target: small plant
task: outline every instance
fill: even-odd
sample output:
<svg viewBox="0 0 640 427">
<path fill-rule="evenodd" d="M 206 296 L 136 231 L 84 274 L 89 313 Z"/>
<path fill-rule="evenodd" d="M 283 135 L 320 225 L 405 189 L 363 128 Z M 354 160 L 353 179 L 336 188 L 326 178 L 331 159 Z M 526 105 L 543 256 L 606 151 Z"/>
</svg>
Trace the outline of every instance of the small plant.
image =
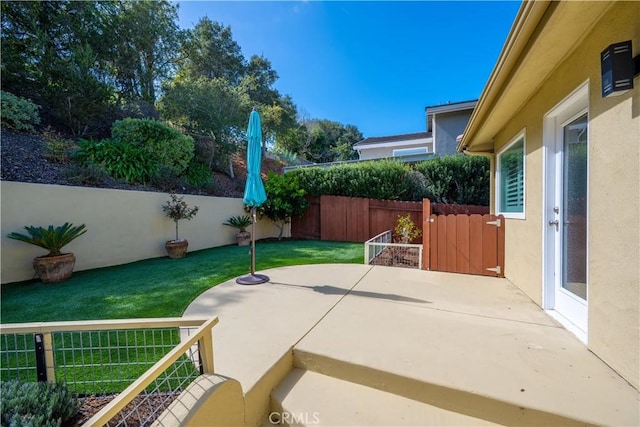
<svg viewBox="0 0 640 427">
<path fill-rule="evenodd" d="M 400 243 L 408 244 L 418 237 L 422 235 L 422 231 L 416 227 L 414 223 L 411 219 L 410 214 L 403 216 L 398 216 L 394 230 L 395 234 L 400 241 Z"/>
<path fill-rule="evenodd" d="M 74 227 L 73 224 L 65 223 L 64 225 L 57 227 L 50 225 L 46 228 L 42 227 L 27 226 L 23 227 L 27 230 L 28 235 L 13 232 L 8 235 L 9 238 L 38 246 L 50 251 L 45 257 L 51 257 L 61 255 L 62 248 L 86 232 L 85 224 Z"/>
<path fill-rule="evenodd" d="M 176 229 L 176 237 L 175 241 L 179 241 L 178 226 L 179 220 L 191 220 L 197 213 L 200 207 L 196 206 L 191 209 L 184 200 L 184 196 L 179 198 L 175 193 L 170 193 L 170 200 L 165 203 L 162 207 L 166 216 L 174 221 Z"/>
<path fill-rule="evenodd" d="M 228 219 L 228 221 L 222 224 L 236 228 L 241 232 L 246 232 L 247 227 L 249 227 L 252 223 L 250 216 L 246 215 L 241 216 L 235 216 Z"/>
<path fill-rule="evenodd" d="M 188 183 L 193 186 L 199 188 L 204 188 L 212 183 L 212 175 L 211 170 L 208 165 L 207 165 L 201 161 L 194 158 L 190 162 L 188 167 L 185 172 L 185 176 Z"/>
<path fill-rule="evenodd" d="M 108 172 L 101 166 L 92 164 L 82 165 L 74 164 L 70 164 L 63 170 L 63 174 L 68 181 L 76 185 L 100 186 L 109 176 Z"/>
<path fill-rule="evenodd" d="M 75 395 L 69 391 L 68 387 L 64 383 L 32 382 L 23 382 L 15 380 L 1 382 L 0 387 L 2 397 L 1 420 L 1 426 L 59 426 L 72 419 L 77 413 L 79 409 L 79 403 Z"/>
<path fill-rule="evenodd" d="M 34 132 L 34 125 L 40 124 L 40 118 L 38 112 L 39 107 L 31 101 L 8 92 L 0 91 L 1 106 L 0 111 L 0 121 L 3 126 L 18 131 Z"/>
<path fill-rule="evenodd" d="M 44 145 L 44 149 L 45 155 L 49 161 L 56 163 L 60 163 L 64 164 L 69 162 L 70 155 L 74 147 L 74 143 L 64 138 L 50 127 L 47 127 L 43 132 L 43 137 L 45 138 Z"/>
</svg>

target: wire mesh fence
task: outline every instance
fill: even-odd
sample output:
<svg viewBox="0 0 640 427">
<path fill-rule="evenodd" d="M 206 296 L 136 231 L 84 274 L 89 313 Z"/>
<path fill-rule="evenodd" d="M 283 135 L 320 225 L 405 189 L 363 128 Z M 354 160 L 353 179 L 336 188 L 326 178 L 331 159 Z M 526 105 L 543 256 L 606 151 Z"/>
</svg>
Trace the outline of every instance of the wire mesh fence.
<svg viewBox="0 0 640 427">
<path fill-rule="evenodd" d="M 393 243 L 391 229 L 376 236 L 365 243 L 365 263 L 372 265 L 379 265 L 400 267 L 422 269 L 422 245 L 416 244 L 407 244 Z"/>
<path fill-rule="evenodd" d="M 99 331 L 63 331 L 51 333 L 51 347 L 45 347 L 48 360 L 53 361 L 53 366 L 47 366 L 48 375 L 44 377 L 38 374 L 37 363 L 36 334 L 3 334 L 0 346 L 0 379 L 4 381 L 14 379 L 30 382 L 50 378 L 53 370 L 55 380 L 65 382 L 69 388 L 80 396 L 117 394 L 134 381 L 163 356 L 180 343 L 180 328 L 163 328 L 161 329 L 142 329 Z M 197 354 L 187 355 L 196 373 Z M 183 328 L 182 334 L 189 333 L 189 329 Z M 166 382 L 167 387 L 171 389 L 173 384 Z M 181 373 L 184 369 L 175 371 L 175 374 Z"/>
</svg>

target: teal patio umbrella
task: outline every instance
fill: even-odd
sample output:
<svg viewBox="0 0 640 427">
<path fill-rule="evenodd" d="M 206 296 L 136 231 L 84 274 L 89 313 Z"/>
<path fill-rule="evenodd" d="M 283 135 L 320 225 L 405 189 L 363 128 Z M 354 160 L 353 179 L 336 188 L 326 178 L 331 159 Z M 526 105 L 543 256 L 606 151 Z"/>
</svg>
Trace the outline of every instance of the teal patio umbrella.
<svg viewBox="0 0 640 427">
<path fill-rule="evenodd" d="M 243 276 L 236 279 L 236 283 L 244 285 L 252 285 L 264 283 L 270 280 L 268 276 L 255 273 L 255 236 L 256 208 L 264 203 L 267 198 L 263 183 L 261 177 L 261 149 L 262 139 L 261 122 L 259 114 L 255 106 L 250 114 L 247 132 L 247 177 L 243 201 L 245 205 L 250 206 L 251 210 L 252 223 L 251 234 L 251 271 L 249 275 Z"/>
</svg>

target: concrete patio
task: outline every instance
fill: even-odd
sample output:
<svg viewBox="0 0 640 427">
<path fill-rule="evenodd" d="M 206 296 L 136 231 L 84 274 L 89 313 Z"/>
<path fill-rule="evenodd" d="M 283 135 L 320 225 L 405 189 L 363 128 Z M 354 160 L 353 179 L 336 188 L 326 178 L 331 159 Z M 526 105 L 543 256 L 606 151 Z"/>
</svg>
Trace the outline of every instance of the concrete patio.
<svg viewBox="0 0 640 427">
<path fill-rule="evenodd" d="M 218 316 L 221 322 L 213 331 L 216 373 L 238 380 L 244 393 L 245 425 L 270 425 L 270 414 L 297 414 L 298 418 L 280 420 L 285 423 L 315 425 L 577 425 L 640 425 L 639 393 L 507 280 L 476 276 L 363 265 L 310 265 L 266 270 L 270 283 L 245 287 L 230 281 L 214 287 L 197 298 L 185 312 L 185 316 Z"/>
</svg>

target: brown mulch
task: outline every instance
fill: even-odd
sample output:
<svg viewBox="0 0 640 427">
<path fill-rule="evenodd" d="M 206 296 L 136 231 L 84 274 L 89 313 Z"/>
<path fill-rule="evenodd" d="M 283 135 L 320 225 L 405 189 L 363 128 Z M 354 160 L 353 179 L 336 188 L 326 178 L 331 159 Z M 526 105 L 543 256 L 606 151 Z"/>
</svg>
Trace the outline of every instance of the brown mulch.
<svg viewBox="0 0 640 427">
<path fill-rule="evenodd" d="M 134 427 L 151 425 L 160 414 L 177 398 L 178 394 L 174 393 L 172 394 L 152 394 L 145 396 L 138 396 L 122 410 L 120 414 L 126 414 L 132 412 L 127 418 L 126 425 Z M 67 426 L 77 427 L 81 426 L 97 413 L 105 406 L 114 399 L 118 395 L 108 395 L 106 396 L 94 396 L 80 399 L 81 406 L 77 415 Z M 118 416 L 113 421 L 119 421 Z"/>
<path fill-rule="evenodd" d="M 72 166 L 69 160 L 59 162 L 47 155 L 45 147 L 47 140 L 45 136 L 37 134 L 18 133 L 2 129 L 0 136 L 0 180 L 33 183 L 107 188 L 127 190 L 165 192 L 150 185 L 132 184 L 106 176 L 100 183 L 84 184 L 79 184 L 70 179 L 68 170 Z M 201 189 L 193 187 L 183 187 L 178 192 L 184 194 L 190 194 L 229 197 L 242 197 L 244 192 L 244 185 L 246 178 L 246 162 L 243 156 L 233 155 L 232 160 L 235 178 L 231 178 L 225 171 L 212 171 L 214 185 L 209 189 Z M 269 172 L 282 173 L 284 167 L 281 162 L 263 157 L 262 168 L 263 179 Z"/>
</svg>

